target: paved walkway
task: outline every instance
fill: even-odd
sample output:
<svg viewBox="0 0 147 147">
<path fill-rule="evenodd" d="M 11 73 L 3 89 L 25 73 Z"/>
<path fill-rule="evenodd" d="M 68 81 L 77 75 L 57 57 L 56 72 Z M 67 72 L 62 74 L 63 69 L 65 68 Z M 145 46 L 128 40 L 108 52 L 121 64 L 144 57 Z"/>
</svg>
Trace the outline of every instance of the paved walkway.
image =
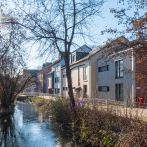
<svg viewBox="0 0 147 147">
<path fill-rule="evenodd" d="M 97 109 L 99 110 L 111 112 L 111 113 L 116 114 L 120 116 L 124 116 L 127 117 L 125 116 L 132 118 L 136 118 L 144 121 L 147 122 L 147 108 L 142 108 L 126 107 L 123 103 L 119 103 L 115 101 L 110 100 L 98 99 L 80 99 L 82 100 L 77 100 L 77 103 L 79 103 L 79 105 L 83 105 L 87 106 L 91 108 L 94 107 L 92 108 Z"/>
</svg>

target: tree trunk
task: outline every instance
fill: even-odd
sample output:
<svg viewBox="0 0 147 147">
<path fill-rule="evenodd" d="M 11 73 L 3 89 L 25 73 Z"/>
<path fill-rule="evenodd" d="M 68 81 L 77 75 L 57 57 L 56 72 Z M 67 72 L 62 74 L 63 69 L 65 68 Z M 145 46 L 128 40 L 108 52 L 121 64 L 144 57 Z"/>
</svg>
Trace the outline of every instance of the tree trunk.
<svg viewBox="0 0 147 147">
<path fill-rule="evenodd" d="M 73 91 L 72 83 L 71 72 L 70 65 L 69 60 L 70 62 L 69 57 L 70 56 L 66 56 L 64 57 L 65 63 L 66 73 L 67 77 L 68 89 L 68 93 L 70 100 L 70 105 L 72 110 L 75 111 L 75 101 Z"/>
</svg>

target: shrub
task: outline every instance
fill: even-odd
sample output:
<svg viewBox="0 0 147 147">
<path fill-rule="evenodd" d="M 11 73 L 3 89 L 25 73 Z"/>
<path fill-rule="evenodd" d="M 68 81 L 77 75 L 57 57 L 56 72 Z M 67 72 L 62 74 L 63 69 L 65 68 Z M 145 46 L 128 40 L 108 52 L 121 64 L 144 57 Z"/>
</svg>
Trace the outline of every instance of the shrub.
<svg viewBox="0 0 147 147">
<path fill-rule="evenodd" d="M 39 107 L 40 107 L 49 102 L 49 100 L 39 97 L 28 97 L 28 101 L 34 103 L 35 104 Z"/>
<path fill-rule="evenodd" d="M 71 111 L 69 105 L 69 100 L 62 98 L 58 97 L 58 98 L 55 99 L 57 100 L 48 100 L 41 98 L 32 98 L 31 101 L 36 104 L 43 113 L 44 116 L 46 117 L 50 116 L 52 117 L 52 121 L 53 121 L 60 124 L 64 125 L 69 124 L 71 124 L 72 121 L 71 116 Z"/>
<path fill-rule="evenodd" d="M 50 100 L 35 99 L 35 101 L 37 100 L 37 103 L 44 103 L 40 108 L 43 112 L 44 115 L 48 116 L 52 116 L 52 120 L 54 124 L 58 124 L 56 130 L 60 130 L 60 131 L 62 138 L 65 134 L 66 138 L 70 137 L 68 136 L 72 137 L 72 133 L 74 134 L 74 138 L 78 140 L 79 143 L 83 143 L 84 147 L 88 146 L 95 147 L 99 146 L 102 147 L 114 147 L 112 146 L 121 147 L 129 147 L 134 146 L 142 147 L 147 146 L 147 129 L 143 123 L 137 119 L 129 118 L 130 117 L 120 116 L 112 113 L 112 112 L 101 110 L 103 109 L 96 109 L 96 107 L 90 105 L 90 107 L 86 105 L 86 106 L 82 104 L 81 105 L 77 105 L 76 110 L 77 114 L 77 120 L 72 121 L 72 114 L 69 106 L 69 101 L 68 99 L 60 98 L 56 98 L 56 100 Z"/>
<path fill-rule="evenodd" d="M 80 139 L 84 142 L 91 144 L 91 146 L 110 147 L 116 146 L 120 147 L 124 147 L 139 146 L 137 147 L 147 146 L 147 129 L 144 124 L 140 121 L 129 118 L 116 115 L 112 114 L 112 113 L 100 110 L 81 107 L 80 109 L 79 107 L 78 113 L 80 121 Z"/>
<path fill-rule="evenodd" d="M 65 125 L 70 124 L 72 123 L 71 112 L 69 105 L 69 101 L 67 99 L 61 98 L 59 98 L 54 101 L 50 101 L 50 108 L 53 120 L 57 122 L 58 123 Z"/>
</svg>

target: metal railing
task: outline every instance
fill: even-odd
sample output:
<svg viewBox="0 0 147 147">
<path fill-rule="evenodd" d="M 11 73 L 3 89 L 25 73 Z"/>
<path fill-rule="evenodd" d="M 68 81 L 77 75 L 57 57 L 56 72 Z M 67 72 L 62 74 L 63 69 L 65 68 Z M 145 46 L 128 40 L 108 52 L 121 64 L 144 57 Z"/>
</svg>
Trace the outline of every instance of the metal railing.
<svg viewBox="0 0 147 147">
<path fill-rule="evenodd" d="M 21 95 L 30 96 L 49 96 L 48 93 L 44 93 L 36 92 L 25 92 L 21 93 Z"/>
</svg>

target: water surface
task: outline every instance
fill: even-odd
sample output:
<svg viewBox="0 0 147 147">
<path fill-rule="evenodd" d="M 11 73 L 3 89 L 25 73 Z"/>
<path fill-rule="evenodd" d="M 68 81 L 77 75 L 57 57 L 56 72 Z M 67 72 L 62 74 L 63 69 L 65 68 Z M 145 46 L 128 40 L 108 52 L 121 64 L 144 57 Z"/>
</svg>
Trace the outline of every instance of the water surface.
<svg viewBox="0 0 147 147">
<path fill-rule="evenodd" d="M 38 112 L 35 108 L 35 107 L 30 104 L 20 103 L 18 103 L 15 108 L 14 116 L 5 118 L 0 120 L 0 147 L 60 147 L 64 146 L 60 144 L 62 144 L 59 140 L 59 138 L 53 129 L 51 129 L 49 121 L 43 120 L 41 114 L 38 114 Z M 67 143 L 66 146 L 68 147 L 72 146 L 71 145 Z"/>
</svg>

